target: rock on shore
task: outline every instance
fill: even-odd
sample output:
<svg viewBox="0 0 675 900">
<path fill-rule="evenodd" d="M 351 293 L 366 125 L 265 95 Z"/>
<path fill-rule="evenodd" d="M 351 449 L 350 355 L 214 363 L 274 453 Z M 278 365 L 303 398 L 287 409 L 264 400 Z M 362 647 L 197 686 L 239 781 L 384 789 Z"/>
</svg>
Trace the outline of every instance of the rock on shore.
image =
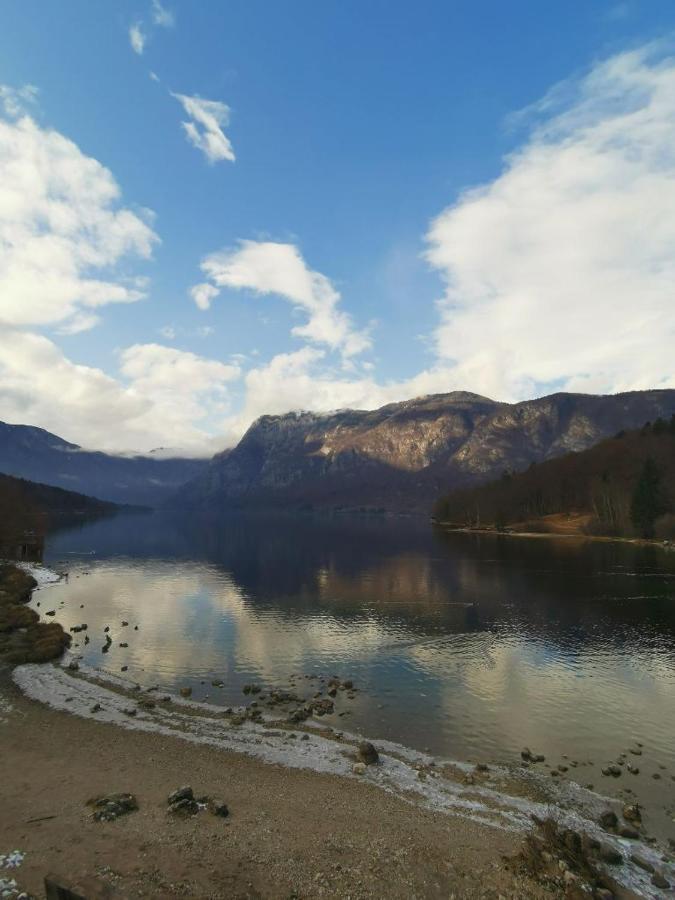
<svg viewBox="0 0 675 900">
<path fill-rule="evenodd" d="M 43 662 L 59 658 L 70 643 L 70 635 L 66 634 L 60 624 L 40 622 L 38 613 L 25 605 L 29 600 L 37 582 L 33 577 L 14 565 L 6 564 L 0 567 L 0 655 L 13 665 L 35 662 Z"/>
</svg>

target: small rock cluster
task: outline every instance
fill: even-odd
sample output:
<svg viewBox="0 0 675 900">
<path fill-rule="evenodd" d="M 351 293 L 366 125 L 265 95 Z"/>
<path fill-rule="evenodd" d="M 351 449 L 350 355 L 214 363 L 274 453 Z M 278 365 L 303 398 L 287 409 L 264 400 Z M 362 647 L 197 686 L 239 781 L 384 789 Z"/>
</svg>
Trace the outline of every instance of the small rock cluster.
<svg viewBox="0 0 675 900">
<path fill-rule="evenodd" d="M 193 790 L 190 786 L 183 786 L 172 792 L 167 799 L 169 814 L 179 817 L 186 817 L 196 815 L 201 809 L 206 808 L 215 816 L 225 818 L 229 815 L 229 809 L 224 801 L 211 798 L 207 796 L 195 797 Z"/>
<path fill-rule="evenodd" d="M 534 754 L 529 748 L 525 747 L 521 752 L 521 758 L 524 762 L 531 763 L 539 763 L 545 761 L 545 756 L 541 754 Z"/>
<path fill-rule="evenodd" d="M 105 795 L 89 800 L 87 805 L 94 808 L 93 817 L 95 821 L 104 822 L 113 821 L 122 816 L 134 811 L 137 811 L 139 807 L 136 797 L 130 793 L 112 793 L 114 794 Z"/>
<path fill-rule="evenodd" d="M 584 895 L 590 894 L 598 900 L 611 900 L 615 895 L 615 882 L 611 876 L 603 871 L 601 863 L 611 867 L 624 865 L 624 856 L 614 847 L 582 832 L 561 828 L 553 819 L 541 820 L 534 818 L 538 829 L 526 838 L 520 857 L 530 872 L 536 875 L 542 883 L 562 887 L 569 891 L 574 887 Z M 669 882 L 648 860 L 636 853 L 631 853 L 629 858 L 634 865 L 652 875 L 651 881 L 654 886 L 664 890 L 669 888 Z M 621 825 L 614 811 L 608 810 L 600 816 L 600 824 L 605 830 L 621 834 Z M 624 817 L 634 822 L 639 822 L 639 810 L 636 805 L 623 808 Z"/>
</svg>

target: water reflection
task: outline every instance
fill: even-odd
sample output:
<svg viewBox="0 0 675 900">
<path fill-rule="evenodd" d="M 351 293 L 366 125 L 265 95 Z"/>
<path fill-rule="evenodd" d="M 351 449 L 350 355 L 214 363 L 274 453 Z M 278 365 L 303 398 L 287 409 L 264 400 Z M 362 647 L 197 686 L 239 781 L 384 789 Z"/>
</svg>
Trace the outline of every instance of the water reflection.
<svg viewBox="0 0 675 900">
<path fill-rule="evenodd" d="M 675 695 L 675 556 L 650 546 L 446 534 L 420 522 L 299 517 L 226 517 L 219 520 L 177 520 L 155 515 L 122 516 L 50 536 L 45 560 L 69 567 L 70 581 L 36 597 L 50 598 L 65 626 L 87 621 L 91 642 L 79 648 L 91 662 L 118 671 L 125 664 L 132 679 L 173 688 L 190 683 L 196 695 L 229 705 L 242 703 L 241 685 L 254 680 L 273 686 L 285 685 L 294 671 L 350 676 L 364 689 L 335 724 L 457 757 L 513 758 L 526 743 L 558 763 L 563 752 L 583 763 L 593 760 L 578 780 L 600 782 L 599 769 L 638 738 L 645 744 L 643 776 L 629 779 L 641 797 L 657 797 L 663 809 L 673 800 Z M 110 625 L 114 644 L 108 654 L 101 653 L 104 625 Z M 215 677 L 226 681 L 223 690 L 210 686 Z"/>
</svg>

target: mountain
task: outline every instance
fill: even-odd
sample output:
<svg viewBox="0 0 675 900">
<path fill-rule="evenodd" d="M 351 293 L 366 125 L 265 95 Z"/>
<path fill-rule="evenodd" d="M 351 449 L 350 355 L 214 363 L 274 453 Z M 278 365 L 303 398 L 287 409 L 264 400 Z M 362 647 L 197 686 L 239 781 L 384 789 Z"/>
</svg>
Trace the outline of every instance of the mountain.
<svg viewBox="0 0 675 900">
<path fill-rule="evenodd" d="M 152 506 L 160 505 L 183 484 L 195 477 L 207 467 L 209 461 L 201 459 L 163 459 L 139 456 L 116 456 L 94 451 L 88 451 L 40 428 L 22 425 L 13 425 L 0 422 L 0 472 L 47 485 L 55 486 L 115 503 Z"/>
<path fill-rule="evenodd" d="M 530 466 L 525 472 L 516 474 L 504 473 L 500 479 L 473 487 L 456 490 L 439 499 L 434 508 L 434 516 L 441 523 L 457 527 L 573 534 L 580 533 L 614 536 L 636 536 L 675 539 L 675 415 L 668 421 L 659 418 L 636 431 L 622 431 L 586 450 L 571 453 Z"/>
<path fill-rule="evenodd" d="M 675 410 L 675 390 L 655 390 L 604 396 L 562 393 L 513 404 L 497 402 L 469 392 L 453 392 L 388 405 L 374 411 L 341 411 L 326 415 L 302 413 L 260 417 L 249 429 L 236 447 L 216 456 L 205 470 L 176 494 L 175 504 L 205 509 L 276 507 L 362 508 L 403 512 L 429 512 L 435 499 L 447 490 L 493 478 L 507 469 L 515 472 L 539 461 L 589 447 L 621 429 L 635 428 L 660 416 L 668 419 Z"/>
</svg>

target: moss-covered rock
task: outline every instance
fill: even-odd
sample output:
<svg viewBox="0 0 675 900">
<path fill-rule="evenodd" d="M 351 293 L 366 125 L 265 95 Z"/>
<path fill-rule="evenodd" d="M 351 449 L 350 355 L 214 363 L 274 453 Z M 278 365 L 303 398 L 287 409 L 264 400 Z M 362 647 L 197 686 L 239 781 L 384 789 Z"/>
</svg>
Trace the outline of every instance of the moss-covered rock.
<svg viewBox="0 0 675 900">
<path fill-rule="evenodd" d="M 8 662 L 15 665 L 26 663 L 44 662 L 59 658 L 70 643 L 70 637 L 58 623 L 41 623 L 37 612 L 25 605 L 37 583 L 34 578 L 17 567 L 10 564 L 0 565 L 0 655 Z"/>
</svg>

